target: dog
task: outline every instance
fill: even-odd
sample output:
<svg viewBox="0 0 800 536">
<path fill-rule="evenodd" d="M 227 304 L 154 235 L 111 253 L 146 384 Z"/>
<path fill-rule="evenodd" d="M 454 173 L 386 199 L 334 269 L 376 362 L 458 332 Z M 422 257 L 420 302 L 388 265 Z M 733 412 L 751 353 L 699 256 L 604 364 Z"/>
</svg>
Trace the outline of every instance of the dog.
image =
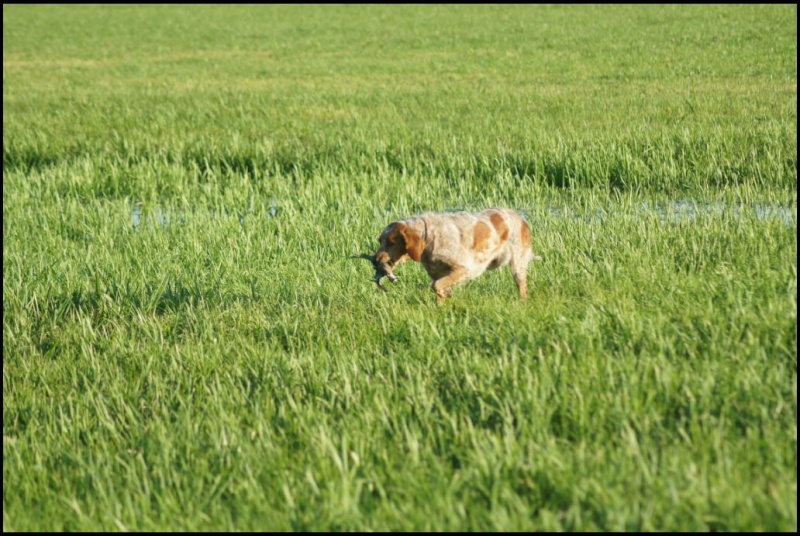
<svg viewBox="0 0 800 536">
<path fill-rule="evenodd" d="M 384 276 L 394 283 L 399 279 L 392 272 L 401 263 L 411 260 L 421 263 L 432 280 L 431 288 L 437 295 L 437 304 L 452 296 L 452 286 L 478 277 L 486 271 L 509 265 L 522 300 L 527 299 L 527 266 L 531 260 L 542 260 L 531 251 L 531 232 L 528 223 L 515 211 L 503 208 L 493 208 L 476 213 L 425 213 L 391 223 L 384 229 L 379 238 L 380 247 L 374 255 L 360 255 L 371 261 L 375 270 L 374 280 L 382 291 L 387 291 L 380 281 Z"/>
</svg>

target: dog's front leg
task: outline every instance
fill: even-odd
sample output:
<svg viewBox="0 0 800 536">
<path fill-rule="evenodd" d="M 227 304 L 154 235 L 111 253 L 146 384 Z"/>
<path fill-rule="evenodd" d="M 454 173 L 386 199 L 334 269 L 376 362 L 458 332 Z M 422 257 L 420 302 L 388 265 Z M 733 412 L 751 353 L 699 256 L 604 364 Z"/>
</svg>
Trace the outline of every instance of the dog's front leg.
<svg viewBox="0 0 800 536">
<path fill-rule="evenodd" d="M 468 272 L 464 269 L 456 268 L 447 275 L 438 279 L 433 281 L 432 286 L 432 290 L 437 294 L 437 304 L 441 304 L 446 299 L 452 296 L 452 292 L 451 287 L 462 282 L 468 278 Z"/>
</svg>

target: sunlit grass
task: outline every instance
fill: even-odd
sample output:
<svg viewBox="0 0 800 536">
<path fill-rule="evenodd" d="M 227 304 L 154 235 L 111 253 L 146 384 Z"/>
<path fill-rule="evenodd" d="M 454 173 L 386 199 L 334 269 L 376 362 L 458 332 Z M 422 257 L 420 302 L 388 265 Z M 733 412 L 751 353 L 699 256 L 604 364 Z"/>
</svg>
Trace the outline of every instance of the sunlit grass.
<svg viewBox="0 0 800 536">
<path fill-rule="evenodd" d="M 796 6 L 434 6 L 4 7 L 3 332 L 4 530 L 796 530 L 797 317 Z M 438 308 L 421 265 L 400 266 L 402 281 L 380 294 L 367 263 L 349 256 L 374 250 L 378 234 L 389 221 L 427 210 L 483 209 L 490 205 L 522 210 L 534 230 L 533 249 L 545 259 L 529 269 L 530 299 L 522 304 L 507 270 L 494 271 L 456 289 L 453 299 Z"/>
</svg>

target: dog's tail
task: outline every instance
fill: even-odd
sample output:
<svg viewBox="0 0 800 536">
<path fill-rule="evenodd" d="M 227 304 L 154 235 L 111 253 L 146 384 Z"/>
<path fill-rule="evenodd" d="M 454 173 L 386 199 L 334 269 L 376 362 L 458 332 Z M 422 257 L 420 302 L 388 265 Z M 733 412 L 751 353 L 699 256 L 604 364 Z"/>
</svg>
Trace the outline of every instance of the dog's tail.
<svg viewBox="0 0 800 536">
<path fill-rule="evenodd" d="M 543 260 L 541 256 L 534 254 L 531 250 L 530 252 L 530 260 L 533 261 L 541 261 Z"/>
</svg>

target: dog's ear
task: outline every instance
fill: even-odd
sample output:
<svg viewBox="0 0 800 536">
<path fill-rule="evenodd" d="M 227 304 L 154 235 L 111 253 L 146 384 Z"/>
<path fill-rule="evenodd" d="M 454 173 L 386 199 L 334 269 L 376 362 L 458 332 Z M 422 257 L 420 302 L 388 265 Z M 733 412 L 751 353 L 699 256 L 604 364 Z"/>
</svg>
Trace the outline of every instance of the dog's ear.
<svg viewBox="0 0 800 536">
<path fill-rule="evenodd" d="M 396 242 L 399 231 L 399 226 L 404 225 L 399 222 L 392 222 L 385 228 L 378 239 L 378 241 L 381 247 L 385 247 L 387 245 L 391 245 Z"/>
<path fill-rule="evenodd" d="M 415 261 L 420 262 L 422 253 L 425 245 L 421 237 L 417 231 L 403 224 L 399 231 L 404 240 L 406 249 L 410 257 Z"/>
</svg>

